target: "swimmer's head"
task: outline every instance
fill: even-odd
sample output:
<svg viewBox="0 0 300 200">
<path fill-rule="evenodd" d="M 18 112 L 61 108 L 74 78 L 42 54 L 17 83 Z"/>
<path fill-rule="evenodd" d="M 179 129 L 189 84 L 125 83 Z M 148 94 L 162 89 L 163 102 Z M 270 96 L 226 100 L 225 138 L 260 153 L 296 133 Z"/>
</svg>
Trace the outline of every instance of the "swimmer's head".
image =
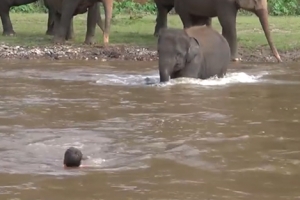
<svg viewBox="0 0 300 200">
<path fill-rule="evenodd" d="M 71 147 L 67 149 L 64 155 L 64 165 L 67 167 L 79 167 L 81 165 L 81 161 L 83 156 L 82 152 L 78 149 L 73 147 Z"/>
</svg>

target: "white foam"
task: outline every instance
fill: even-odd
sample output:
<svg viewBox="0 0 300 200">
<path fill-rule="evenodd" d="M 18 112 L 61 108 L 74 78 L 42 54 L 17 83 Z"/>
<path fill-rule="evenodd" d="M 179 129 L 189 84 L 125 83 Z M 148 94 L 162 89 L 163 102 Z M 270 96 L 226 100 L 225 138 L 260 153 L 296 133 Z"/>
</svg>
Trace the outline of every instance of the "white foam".
<svg viewBox="0 0 300 200">
<path fill-rule="evenodd" d="M 97 165 L 100 165 L 107 160 L 100 158 L 95 158 L 97 159 L 93 159 L 92 162 Z"/>
<path fill-rule="evenodd" d="M 215 77 L 208 79 L 204 80 L 198 79 L 186 78 L 182 78 L 174 79 L 170 81 L 171 83 L 173 82 L 176 84 L 193 84 L 207 86 L 220 85 L 224 85 L 232 83 L 251 83 L 258 82 L 260 77 L 264 76 L 262 74 L 258 75 L 249 75 L 243 72 L 239 72 L 237 73 L 230 73 L 225 76 L 226 77 L 220 78 Z"/>
<path fill-rule="evenodd" d="M 227 73 L 226 77 L 220 78 L 215 77 L 205 80 L 189 78 L 183 78 L 171 79 L 168 83 L 160 84 L 159 81 L 159 77 L 157 74 L 145 75 L 122 74 L 106 74 L 98 75 L 101 77 L 96 82 L 97 84 L 104 85 L 143 85 L 164 86 L 182 84 L 202 85 L 205 86 L 224 85 L 238 83 L 252 83 L 259 82 L 261 77 L 268 74 L 267 72 L 260 72 L 260 74 L 254 75 L 250 75 L 246 73 L 242 72 L 236 72 L 232 73 Z"/>
</svg>

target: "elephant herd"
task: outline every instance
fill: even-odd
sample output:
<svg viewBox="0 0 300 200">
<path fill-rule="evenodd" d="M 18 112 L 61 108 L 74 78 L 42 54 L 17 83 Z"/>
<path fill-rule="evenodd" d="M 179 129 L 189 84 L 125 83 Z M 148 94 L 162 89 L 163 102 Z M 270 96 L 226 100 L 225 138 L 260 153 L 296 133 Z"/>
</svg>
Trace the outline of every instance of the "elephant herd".
<svg viewBox="0 0 300 200">
<path fill-rule="evenodd" d="M 109 42 L 110 23 L 112 16 L 113 0 L 44 0 L 44 3 L 48 10 L 48 28 L 46 34 L 50 35 L 54 35 L 54 43 L 61 44 L 65 42 L 65 40 L 71 39 L 73 36 L 73 17 L 78 14 L 82 14 L 87 12 L 87 29 L 86 34 L 85 43 L 89 44 L 93 43 L 93 40 L 97 23 L 103 32 L 103 38 L 104 44 L 108 44 Z M 2 22 L 3 28 L 3 35 L 8 36 L 15 34 L 10 18 L 9 13 L 10 7 L 24 5 L 31 3 L 39 1 L 37 0 L 0 0 L 0 14 Z M 100 12 L 99 4 L 101 1 L 103 5 L 105 13 L 105 25 L 103 28 Z"/>
<path fill-rule="evenodd" d="M 278 61 L 282 62 L 279 54 L 272 40 L 269 27 L 268 16 L 268 9 L 267 0 L 154 0 L 157 8 L 157 14 L 154 35 L 158 37 L 158 52 L 160 60 L 159 64 L 161 81 L 167 81 L 169 77 L 174 78 L 182 76 L 205 78 L 215 75 L 221 78 L 228 68 L 224 66 L 231 60 L 236 61 L 240 60 L 237 50 L 237 43 L 236 20 L 238 10 L 243 9 L 254 13 L 259 19 L 267 40 L 272 52 Z M 109 43 L 110 22 L 112 17 L 113 5 L 113 0 L 44 0 L 44 4 L 48 9 L 48 28 L 46 34 L 54 35 L 54 43 L 60 44 L 73 37 L 73 17 L 78 14 L 87 13 L 87 27 L 85 43 L 92 44 L 97 23 L 103 32 L 103 36 L 104 46 Z M 39 0 L 0 0 L 0 14 L 3 26 L 3 35 L 15 35 L 9 15 L 9 11 L 12 6 L 17 6 L 32 3 Z M 183 23 L 183 29 L 167 29 L 167 16 L 173 7 Z M 222 28 L 222 35 L 212 28 L 212 17 L 217 17 Z M 104 29 L 102 22 L 99 5 L 101 3 L 103 4 L 105 13 L 105 24 Z M 172 69 L 165 67 L 160 66 L 170 66 Z"/>
</svg>

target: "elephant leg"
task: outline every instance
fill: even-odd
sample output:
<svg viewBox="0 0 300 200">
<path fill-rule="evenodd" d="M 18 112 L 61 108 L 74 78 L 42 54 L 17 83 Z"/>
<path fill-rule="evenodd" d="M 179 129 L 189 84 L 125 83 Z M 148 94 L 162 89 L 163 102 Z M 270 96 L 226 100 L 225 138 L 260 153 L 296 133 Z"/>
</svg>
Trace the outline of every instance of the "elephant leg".
<svg viewBox="0 0 300 200">
<path fill-rule="evenodd" d="M 105 25 L 103 37 L 104 45 L 106 46 L 109 42 L 110 23 L 111 22 L 113 7 L 113 0 L 102 0 L 103 6 L 104 4 L 105 16 Z"/>
<path fill-rule="evenodd" d="M 14 32 L 12 24 L 10 18 L 9 13 L 9 9 L 11 8 L 4 6 L 3 6 L 0 11 L 0 15 L 3 26 L 3 35 L 6 36 L 11 36 L 15 35 L 15 32 Z"/>
<path fill-rule="evenodd" d="M 69 28 L 66 35 L 66 40 L 70 40 L 74 38 L 74 34 L 73 21 L 73 17 L 72 17 Z"/>
<path fill-rule="evenodd" d="M 62 2 L 61 17 L 60 22 L 56 31 L 55 30 L 54 39 L 54 43 L 59 44 L 63 44 L 65 41 L 67 35 L 70 28 L 73 16 L 76 9 L 80 2 L 80 0 L 66 0 Z"/>
<path fill-rule="evenodd" d="M 100 10 L 98 3 L 96 3 L 88 9 L 87 20 L 87 28 L 86 35 L 84 43 L 87 44 L 94 44 L 94 38 L 96 25 L 98 20 L 99 20 Z"/>
<path fill-rule="evenodd" d="M 193 26 L 193 21 L 192 16 L 187 13 L 183 15 L 180 15 L 181 20 L 183 24 L 184 29 L 189 28 Z"/>
<path fill-rule="evenodd" d="M 54 36 L 57 31 L 60 25 L 61 15 L 60 13 L 56 12 L 54 12 L 54 17 L 53 30 Z"/>
<path fill-rule="evenodd" d="M 159 30 L 162 28 L 167 28 L 167 16 L 170 11 L 173 7 L 174 6 L 164 6 L 160 4 L 155 5 L 157 6 L 157 14 L 155 30 L 154 35 L 155 36 L 157 37 L 159 33 Z"/>
<path fill-rule="evenodd" d="M 220 23 L 222 27 L 222 34 L 226 39 L 230 47 L 231 54 L 231 58 L 233 61 L 237 61 L 242 59 L 238 56 L 237 49 L 237 41 L 236 24 L 236 20 L 237 10 L 233 8 L 231 9 L 233 10 L 225 10 L 228 12 L 223 12 L 218 14 L 218 18 Z"/>
<path fill-rule="evenodd" d="M 54 35 L 54 25 L 55 15 L 55 11 L 52 9 L 48 9 L 48 19 L 47 28 L 46 35 Z"/>
<path fill-rule="evenodd" d="M 212 23 L 212 18 L 208 18 L 206 22 L 206 26 L 207 26 L 211 27 Z"/>
<path fill-rule="evenodd" d="M 191 22 L 194 27 L 196 25 L 201 26 L 205 25 L 207 26 L 211 26 L 211 22 L 212 22 L 211 18 L 207 17 L 199 16 L 191 15 Z"/>
<path fill-rule="evenodd" d="M 104 28 L 101 16 L 100 7 L 100 3 L 98 3 L 99 5 L 99 14 L 97 18 L 97 24 L 100 28 L 102 31 L 103 32 L 104 32 Z"/>
<path fill-rule="evenodd" d="M 183 5 L 180 5 L 184 2 L 180 1 L 175 1 L 174 7 L 176 12 L 179 16 L 182 22 L 183 26 L 184 29 L 188 28 L 192 26 L 193 26 L 193 16 L 190 15 L 186 10 Z"/>
</svg>

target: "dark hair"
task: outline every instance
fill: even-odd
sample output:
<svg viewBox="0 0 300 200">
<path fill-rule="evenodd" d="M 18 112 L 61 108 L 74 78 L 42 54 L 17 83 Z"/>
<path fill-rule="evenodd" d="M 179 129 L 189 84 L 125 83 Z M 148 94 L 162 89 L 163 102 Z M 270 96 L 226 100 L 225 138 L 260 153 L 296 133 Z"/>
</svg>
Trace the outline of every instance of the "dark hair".
<svg viewBox="0 0 300 200">
<path fill-rule="evenodd" d="M 71 147 L 67 149 L 64 155 L 64 165 L 67 167 L 79 167 L 81 163 L 82 157 L 82 153 L 79 149 L 72 147 Z"/>
</svg>

